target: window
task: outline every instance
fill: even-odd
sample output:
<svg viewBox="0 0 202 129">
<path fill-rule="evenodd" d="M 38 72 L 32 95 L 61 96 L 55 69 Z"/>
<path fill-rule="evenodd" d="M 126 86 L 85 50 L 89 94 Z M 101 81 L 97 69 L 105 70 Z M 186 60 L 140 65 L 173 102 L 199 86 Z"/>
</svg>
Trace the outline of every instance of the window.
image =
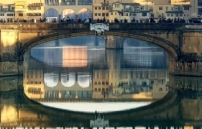
<svg viewBox="0 0 202 129">
<path fill-rule="evenodd" d="M 198 15 L 202 15 L 202 8 L 199 8 L 198 11 Z"/>
<path fill-rule="evenodd" d="M 105 16 L 105 13 L 102 13 L 102 16 Z"/>
<path fill-rule="evenodd" d="M 7 16 L 14 16 L 14 14 L 7 14 Z"/>
<path fill-rule="evenodd" d="M 115 4 L 115 8 L 119 8 L 120 6 L 120 4 Z"/>
<path fill-rule="evenodd" d="M 202 0 L 198 0 L 198 6 L 202 6 Z"/>
<path fill-rule="evenodd" d="M 4 14 L 0 14 L 0 16 L 4 16 Z"/>
<path fill-rule="evenodd" d="M 172 12 L 174 9 L 172 6 L 171 8 Z"/>
<path fill-rule="evenodd" d="M 97 10 L 97 7 L 95 7 L 95 10 Z"/>
<path fill-rule="evenodd" d="M 106 14 L 107 18 L 109 15 L 107 12 Z"/>
<path fill-rule="evenodd" d="M 189 7 L 184 7 L 184 10 L 189 10 Z"/>
<path fill-rule="evenodd" d="M 170 15 L 168 12 L 167 16 L 169 17 Z"/>
<path fill-rule="evenodd" d="M 19 13 L 19 16 L 23 16 L 23 13 Z"/>
<path fill-rule="evenodd" d="M 50 0 L 45 0 L 45 3 L 46 5 L 59 5 L 59 0 L 51 0 L 51 1 Z M 70 0 L 64 0 L 61 2 L 63 4 L 64 1 L 70 1 Z M 65 2 L 66 4 L 70 2 Z M 72 0 L 71 0 L 72 1 Z"/>
<path fill-rule="evenodd" d="M 168 10 L 168 7 L 166 5 L 166 10 Z"/>
<path fill-rule="evenodd" d="M 93 14 L 96 16 L 97 16 L 97 13 Z"/>
<path fill-rule="evenodd" d="M 160 5 L 159 10 L 163 10 L 163 6 L 162 8 Z"/>
<path fill-rule="evenodd" d="M 102 10 L 105 10 L 105 7 L 102 7 Z"/>
<path fill-rule="evenodd" d="M 142 13 L 142 16 L 147 16 L 147 13 Z"/>
<path fill-rule="evenodd" d="M 92 0 L 78 0 L 78 5 L 92 5 Z"/>
</svg>

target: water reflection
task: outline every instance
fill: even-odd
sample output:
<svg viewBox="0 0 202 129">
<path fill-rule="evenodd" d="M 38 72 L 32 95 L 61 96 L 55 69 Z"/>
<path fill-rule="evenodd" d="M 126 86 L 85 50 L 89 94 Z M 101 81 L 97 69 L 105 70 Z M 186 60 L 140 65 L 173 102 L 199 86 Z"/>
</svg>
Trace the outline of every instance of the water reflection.
<svg viewBox="0 0 202 129">
<path fill-rule="evenodd" d="M 156 46 L 147 43 L 129 39 L 124 44 L 124 50 L 119 50 L 105 49 L 101 38 L 98 40 L 97 37 L 91 37 L 100 42 L 95 44 L 89 43 L 78 44 L 78 42 L 74 45 L 75 38 L 71 39 L 65 39 L 58 41 L 37 46 L 31 50 L 31 58 L 29 52 L 25 58 L 26 69 L 24 71 L 24 89 L 26 95 L 30 98 L 36 101 L 42 102 L 47 105 L 57 107 L 52 104 L 54 102 L 69 102 L 71 101 L 76 102 L 80 101 L 97 102 L 106 101 L 104 102 L 114 101 L 124 102 L 127 101 L 133 101 L 135 106 L 134 107 L 147 105 L 155 101 L 160 99 L 167 94 L 168 90 L 167 86 L 169 82 L 167 66 L 168 67 L 167 55 L 164 50 Z M 128 108 L 126 105 L 126 109 L 132 108 L 128 102 Z M 92 104 L 87 107 L 93 107 L 91 111 L 95 111 Z M 100 104 L 100 107 L 98 111 L 104 110 Z M 116 107 L 107 108 L 105 109 L 111 110 Z M 78 109 L 72 108 L 73 111 Z M 66 44 L 63 40 L 67 40 Z M 122 108 L 116 110 L 124 110 Z M 70 106 L 63 106 L 64 107 L 72 107 Z"/>
<path fill-rule="evenodd" d="M 176 128 L 200 128 L 202 118 L 201 109 L 201 105 L 200 105 L 202 96 L 201 93 L 201 89 L 202 79 L 198 77 L 187 77 L 169 76 L 170 84 L 172 87 L 164 98 L 149 105 L 141 108 L 109 113 L 104 113 L 100 114 L 102 118 L 104 115 L 104 120 L 109 120 L 108 127 L 113 127 L 148 128 L 169 128 L 167 129 Z M 24 94 L 22 88 L 22 82 L 23 78 L 19 77 L 11 77 L 9 78 L 0 78 L 0 88 L 1 86 L 0 95 L 0 114 L 1 116 L 0 127 L 7 128 L 17 127 L 18 128 L 33 127 L 40 128 L 49 127 L 54 128 L 58 127 L 62 128 L 73 127 L 86 127 L 90 128 L 90 120 L 94 120 L 96 113 L 88 113 L 74 112 L 62 110 L 55 109 L 50 107 L 47 107 L 28 99 Z M 192 83 L 191 87 L 187 86 Z"/>
</svg>

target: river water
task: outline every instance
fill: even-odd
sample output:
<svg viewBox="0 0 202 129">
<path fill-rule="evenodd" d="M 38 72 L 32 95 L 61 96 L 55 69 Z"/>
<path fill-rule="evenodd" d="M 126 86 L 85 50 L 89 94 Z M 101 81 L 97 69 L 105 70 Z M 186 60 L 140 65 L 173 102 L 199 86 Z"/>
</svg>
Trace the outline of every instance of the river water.
<svg viewBox="0 0 202 129">
<path fill-rule="evenodd" d="M 63 39 L 49 42 L 36 46 L 26 53 L 24 57 L 24 70 L 23 77 L 17 77 L 1 78 L 1 126 L 8 127 L 27 127 L 31 126 L 34 127 L 39 126 L 39 128 L 46 127 L 92 127 L 90 120 L 96 119 L 99 121 L 92 121 L 100 126 L 104 125 L 107 127 L 121 127 L 174 128 L 199 128 L 202 121 L 201 102 L 201 94 L 202 79 L 198 77 L 185 77 L 173 76 L 169 74 L 168 66 L 169 62 L 167 53 L 161 48 L 155 45 L 146 42 L 133 39 L 125 39 L 123 49 L 105 49 L 105 43 L 102 38 L 94 36 L 82 37 Z M 59 114 L 61 113 L 65 116 L 66 110 L 68 122 Z M 61 120 L 58 122 L 57 115 L 61 116 Z M 131 115 L 127 116 L 122 114 L 128 114 L 129 111 Z M 16 121 L 18 124 L 12 126 Z M 111 112 L 116 112 L 112 116 Z M 106 120 L 109 124 L 105 125 Z M 126 118 L 125 121 L 120 118 Z"/>
</svg>

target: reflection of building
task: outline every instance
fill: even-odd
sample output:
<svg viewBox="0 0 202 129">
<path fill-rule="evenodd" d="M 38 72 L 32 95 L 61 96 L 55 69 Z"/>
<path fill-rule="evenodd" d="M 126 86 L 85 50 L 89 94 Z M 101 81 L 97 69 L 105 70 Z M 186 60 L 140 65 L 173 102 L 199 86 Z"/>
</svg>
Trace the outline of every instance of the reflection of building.
<svg viewBox="0 0 202 129">
<path fill-rule="evenodd" d="M 110 70 L 94 70 L 93 87 L 93 98 L 112 98 L 117 99 L 115 98 L 127 99 L 131 100 L 132 99 L 159 99 L 161 98 L 168 92 L 167 85 L 169 81 L 168 78 L 168 73 L 166 70 L 160 69 L 143 69 L 137 70 L 129 69 L 125 68 L 127 69 L 121 69 L 119 74 L 114 73 L 110 73 L 115 75 L 117 79 L 113 83 L 118 85 L 111 86 L 113 85 L 107 84 L 110 80 L 108 76 L 107 76 Z"/>
<path fill-rule="evenodd" d="M 86 67 L 88 62 L 87 55 L 87 47 L 85 46 L 69 46 L 71 47 L 65 46 L 67 47 L 63 47 L 63 52 L 62 57 L 63 55 L 62 60 L 63 58 L 62 66 L 65 67 Z"/>
<path fill-rule="evenodd" d="M 43 70 L 44 81 L 43 79 L 45 92 L 44 93 L 44 99 L 76 99 L 74 98 L 83 99 L 93 99 L 91 98 L 100 99 L 118 99 L 147 99 L 145 100 L 159 99 L 167 93 L 167 89 L 166 86 L 168 82 L 167 72 L 167 68 L 168 64 L 167 55 L 164 50 L 156 46 L 149 44 L 145 42 L 131 42 L 128 39 L 124 46 L 124 50 L 115 50 L 99 48 L 94 47 L 90 46 L 71 46 L 55 47 L 49 47 L 44 49 L 43 47 L 38 47 L 34 48 L 31 52 L 33 57 L 40 60 L 41 62 L 45 62 L 46 66 Z M 53 67 L 57 66 L 57 68 Z"/>
<path fill-rule="evenodd" d="M 25 70 L 23 77 L 24 76 L 23 82 L 24 86 L 24 91 L 26 95 L 30 98 L 36 99 L 37 97 L 37 99 L 44 98 L 44 87 L 43 74 L 43 70 Z"/>
</svg>

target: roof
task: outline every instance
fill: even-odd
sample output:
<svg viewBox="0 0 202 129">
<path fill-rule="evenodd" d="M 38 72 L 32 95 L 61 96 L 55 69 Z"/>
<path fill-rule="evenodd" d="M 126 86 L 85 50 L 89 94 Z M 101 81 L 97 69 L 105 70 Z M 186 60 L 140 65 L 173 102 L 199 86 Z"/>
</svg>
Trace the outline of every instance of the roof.
<svg viewBox="0 0 202 129">
<path fill-rule="evenodd" d="M 183 11 L 166 11 L 166 13 L 183 13 Z"/>
<path fill-rule="evenodd" d="M 43 3 L 31 3 L 33 4 L 29 4 L 28 7 L 39 7 L 43 6 Z"/>
<path fill-rule="evenodd" d="M 135 6 L 139 6 L 141 4 L 137 3 L 122 3 L 122 5 L 126 5 Z"/>
<path fill-rule="evenodd" d="M 147 2 L 151 2 L 154 3 L 154 5 L 169 5 L 169 4 L 172 4 L 170 3 L 170 0 L 147 0 Z M 145 0 L 146 1 L 146 0 Z"/>
</svg>

